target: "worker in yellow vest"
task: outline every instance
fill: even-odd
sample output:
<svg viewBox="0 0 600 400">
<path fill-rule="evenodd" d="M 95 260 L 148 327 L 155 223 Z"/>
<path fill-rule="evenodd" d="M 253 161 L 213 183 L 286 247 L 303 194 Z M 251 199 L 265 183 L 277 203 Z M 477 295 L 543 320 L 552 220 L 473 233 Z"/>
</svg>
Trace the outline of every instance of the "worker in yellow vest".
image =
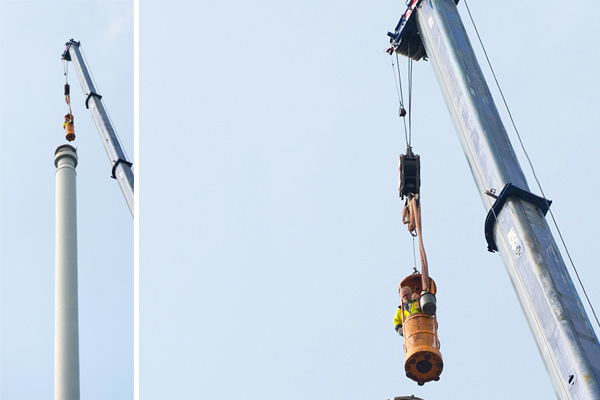
<svg viewBox="0 0 600 400">
<path fill-rule="evenodd" d="M 63 128 L 65 129 L 66 138 L 68 141 L 72 141 L 75 139 L 74 126 L 74 119 L 73 115 L 69 113 L 69 114 L 65 115 L 65 120 L 63 124 Z"/>
<path fill-rule="evenodd" d="M 402 321 L 409 317 L 411 314 L 421 313 L 420 305 L 418 300 L 420 296 L 416 293 L 412 293 L 412 291 L 409 287 L 405 286 L 400 289 L 400 295 L 402 302 L 397 311 L 394 320 L 395 329 L 401 337 L 402 335 Z M 403 317 L 402 312 L 404 315 Z"/>
<path fill-rule="evenodd" d="M 67 114 L 64 119 L 65 119 L 63 124 L 63 128 L 66 129 L 66 126 L 69 124 L 73 124 L 73 116 L 71 114 Z"/>
</svg>

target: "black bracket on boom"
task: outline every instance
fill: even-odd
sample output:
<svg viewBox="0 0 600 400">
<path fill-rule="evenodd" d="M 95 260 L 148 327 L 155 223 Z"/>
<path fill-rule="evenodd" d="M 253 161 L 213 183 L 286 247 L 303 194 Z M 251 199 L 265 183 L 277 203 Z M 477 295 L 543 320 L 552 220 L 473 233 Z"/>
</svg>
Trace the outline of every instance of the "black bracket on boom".
<svg viewBox="0 0 600 400">
<path fill-rule="evenodd" d="M 542 212 L 546 216 L 552 201 L 538 196 L 517 187 L 508 182 L 502 190 L 499 196 L 493 196 L 497 199 L 488 213 L 485 221 L 484 230 L 489 252 L 495 252 L 499 250 L 494 239 L 493 230 L 498 215 L 505 204 L 508 198 L 512 196 L 536 205 Z"/>
<path fill-rule="evenodd" d="M 89 109 L 89 104 L 88 104 L 91 97 L 96 97 L 101 100 L 102 96 L 94 92 L 91 92 L 87 97 L 85 102 L 86 108 L 87 109 Z"/>
<path fill-rule="evenodd" d="M 412 148 L 408 147 L 405 155 L 400 155 L 399 176 L 399 194 L 402 199 L 410 194 L 416 195 L 419 194 L 420 188 L 420 156 L 412 152 Z"/>
<path fill-rule="evenodd" d="M 114 179 L 116 179 L 116 174 L 115 176 L 116 170 L 117 166 L 118 168 L 119 163 L 122 163 L 130 167 L 133 165 L 132 163 L 126 160 L 119 157 L 115 163 L 112 168 L 112 173 L 111 177 Z"/>
</svg>

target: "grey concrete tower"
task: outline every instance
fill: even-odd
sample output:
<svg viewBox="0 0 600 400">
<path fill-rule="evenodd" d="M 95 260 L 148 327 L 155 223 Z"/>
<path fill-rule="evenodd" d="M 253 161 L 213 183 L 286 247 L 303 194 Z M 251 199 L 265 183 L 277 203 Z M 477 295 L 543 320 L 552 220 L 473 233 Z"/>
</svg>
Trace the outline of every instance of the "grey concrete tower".
<svg viewBox="0 0 600 400">
<path fill-rule="evenodd" d="M 56 168 L 56 200 L 55 263 L 55 355 L 54 400 L 80 400 L 79 363 L 78 302 L 77 242 L 76 177 L 76 168 L 78 160 L 76 149 L 69 145 L 61 145 L 56 150 L 54 160 Z"/>
</svg>

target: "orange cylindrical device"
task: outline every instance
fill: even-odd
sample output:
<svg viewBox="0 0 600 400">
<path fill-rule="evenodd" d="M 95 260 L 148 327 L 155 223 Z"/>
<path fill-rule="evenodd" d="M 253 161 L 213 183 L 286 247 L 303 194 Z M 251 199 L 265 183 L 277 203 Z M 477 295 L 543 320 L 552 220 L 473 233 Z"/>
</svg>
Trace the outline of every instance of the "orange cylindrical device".
<svg viewBox="0 0 600 400">
<path fill-rule="evenodd" d="M 69 142 L 74 140 L 75 139 L 74 126 L 74 118 L 71 114 L 67 114 L 65 117 L 65 121 L 64 126 L 65 130 L 66 138 Z"/>
<path fill-rule="evenodd" d="M 405 368 L 406 376 L 421 385 L 427 382 L 439 380 L 443 367 L 443 362 L 440 350 L 440 345 L 437 334 L 438 323 L 435 315 L 428 315 L 422 312 L 408 316 L 404 321 L 402 327 L 404 340 Z M 421 278 L 421 274 L 412 274 L 403 280 L 400 287 L 409 286 L 414 293 L 419 293 L 423 290 Z M 436 290 L 436 285 L 430 277 L 430 292 L 435 296 Z"/>
<path fill-rule="evenodd" d="M 433 380 L 438 381 L 443 368 L 443 362 L 440 350 L 440 345 L 437 335 L 437 322 L 435 317 L 422 313 L 410 315 L 405 321 L 402 328 L 405 341 L 404 345 L 405 357 L 405 366 L 406 376 L 415 381 L 420 385 Z"/>
</svg>

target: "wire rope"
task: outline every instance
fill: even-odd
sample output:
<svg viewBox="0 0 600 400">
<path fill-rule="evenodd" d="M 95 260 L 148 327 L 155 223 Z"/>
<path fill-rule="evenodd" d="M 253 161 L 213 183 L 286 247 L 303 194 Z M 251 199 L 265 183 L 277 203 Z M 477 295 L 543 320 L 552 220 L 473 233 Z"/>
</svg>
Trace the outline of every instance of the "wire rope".
<svg viewBox="0 0 600 400">
<path fill-rule="evenodd" d="M 408 85 L 408 125 L 407 127 L 406 116 L 407 112 L 404 108 L 404 102 L 402 82 L 399 58 L 397 53 L 392 50 L 391 56 L 395 52 L 396 59 L 396 64 L 394 69 L 394 60 L 392 57 L 392 68 L 394 75 L 396 89 L 400 106 L 399 114 L 403 119 L 406 145 L 408 151 L 412 146 L 412 124 L 411 120 L 412 102 L 412 69 L 413 65 L 410 56 L 410 46 L 409 44 L 407 73 Z M 404 224 L 408 224 L 408 230 L 412 237 L 413 257 L 413 273 L 418 273 L 415 243 L 415 239 L 418 235 L 421 260 L 421 269 L 427 274 L 427 262 L 421 236 L 417 232 L 421 230 L 420 221 L 420 205 L 417 199 L 411 196 L 402 211 L 402 219 Z"/>
<path fill-rule="evenodd" d="M 418 273 L 417 266 L 416 268 L 417 262 L 416 257 L 415 242 L 415 238 L 416 237 L 412 236 L 412 240 L 413 258 L 413 273 Z"/>
<path fill-rule="evenodd" d="M 412 147 L 412 100 L 413 78 L 413 63 L 411 58 L 408 58 L 408 93 L 409 101 L 408 99 L 409 104 L 408 109 L 408 140 L 407 147 Z"/>
<path fill-rule="evenodd" d="M 65 80 L 65 101 L 67 104 L 69 109 L 69 113 L 70 119 L 74 119 L 73 118 L 70 99 L 70 89 L 67 88 L 69 87 L 68 80 L 68 62 L 65 60 L 63 60 L 63 64 Z M 66 93 L 69 92 L 68 94 Z"/>
<path fill-rule="evenodd" d="M 63 60 L 64 75 L 65 77 L 65 83 L 68 84 L 68 62 L 65 60 Z"/>
<path fill-rule="evenodd" d="M 482 49 L 491 72 L 501 97 L 510 119 L 512 125 L 530 168 L 537 185 L 549 209 L 551 218 L 556 229 L 567 256 L 583 292 L 587 302 L 591 309 L 597 324 L 600 328 L 600 322 L 581 279 L 579 273 L 571 256 L 564 238 L 549 204 L 536 173 L 532 162 L 523 142 L 511 112 L 492 65 L 470 10 L 467 0 L 465 0 L 464 3 L 475 32 Z M 409 126 L 410 124 L 410 116 L 409 118 Z"/>
<path fill-rule="evenodd" d="M 399 115 L 403 120 L 405 140 L 408 147 L 409 141 L 405 115 L 406 113 L 404 106 L 403 89 L 402 84 L 401 73 L 399 63 L 398 55 L 399 54 L 395 53 L 396 59 L 396 65 L 394 65 L 394 60 L 395 59 L 391 58 L 392 65 L 392 69 L 394 74 L 394 80 L 398 97 L 399 103 Z"/>
</svg>

